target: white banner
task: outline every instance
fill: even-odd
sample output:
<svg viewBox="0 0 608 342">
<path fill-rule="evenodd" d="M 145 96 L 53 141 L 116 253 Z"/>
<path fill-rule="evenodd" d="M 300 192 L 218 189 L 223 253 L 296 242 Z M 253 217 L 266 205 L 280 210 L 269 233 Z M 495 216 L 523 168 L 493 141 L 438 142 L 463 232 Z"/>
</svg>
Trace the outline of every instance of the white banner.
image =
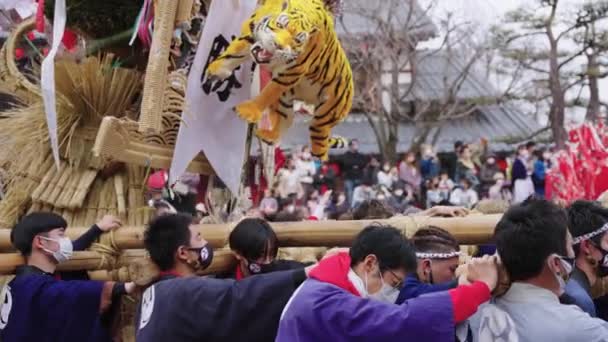
<svg viewBox="0 0 608 342">
<path fill-rule="evenodd" d="M 257 0 L 242 0 L 240 1 L 212 1 L 192 68 L 189 75 L 186 94 L 186 109 L 182 116 L 183 121 L 180 126 L 170 172 L 170 183 L 173 184 L 185 171 L 191 160 L 202 150 L 217 174 L 234 195 L 238 196 L 244 155 L 247 130 L 247 123 L 238 117 L 232 108 L 250 98 L 251 78 L 251 62 L 245 63 L 235 70 L 231 76 L 223 81 L 211 83 L 207 82 L 206 67 L 225 50 L 232 39 L 240 35 L 241 23 L 248 19 L 256 7 Z"/>
<path fill-rule="evenodd" d="M 52 45 L 47 57 L 43 60 L 41 68 L 41 84 L 42 94 L 52 152 L 57 168 L 61 167 L 60 166 L 57 125 L 56 101 L 55 80 L 55 65 L 54 60 L 62 41 L 66 23 L 66 7 L 65 0 L 56 0 L 54 9 L 53 30 Z"/>
</svg>

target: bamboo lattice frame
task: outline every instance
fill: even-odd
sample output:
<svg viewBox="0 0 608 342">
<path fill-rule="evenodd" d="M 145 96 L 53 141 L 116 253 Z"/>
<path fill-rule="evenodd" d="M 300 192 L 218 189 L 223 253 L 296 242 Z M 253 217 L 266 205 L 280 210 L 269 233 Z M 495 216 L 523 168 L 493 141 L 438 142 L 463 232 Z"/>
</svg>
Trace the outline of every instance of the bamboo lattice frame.
<svg viewBox="0 0 608 342">
<path fill-rule="evenodd" d="M 189 20 L 193 11 L 197 6 L 193 0 L 158 0 L 151 48 L 145 77 L 142 103 L 140 116 L 137 123 L 129 120 L 118 120 L 114 118 L 106 118 L 102 121 L 93 150 L 94 155 L 113 160 L 153 168 L 169 168 L 173 157 L 173 152 L 180 123 L 180 117 L 184 105 L 187 76 L 183 69 L 169 72 L 169 59 L 173 33 L 177 26 L 183 27 L 185 22 Z M 211 175 L 215 173 L 201 152 L 189 165 L 188 171 L 205 175 Z"/>
</svg>

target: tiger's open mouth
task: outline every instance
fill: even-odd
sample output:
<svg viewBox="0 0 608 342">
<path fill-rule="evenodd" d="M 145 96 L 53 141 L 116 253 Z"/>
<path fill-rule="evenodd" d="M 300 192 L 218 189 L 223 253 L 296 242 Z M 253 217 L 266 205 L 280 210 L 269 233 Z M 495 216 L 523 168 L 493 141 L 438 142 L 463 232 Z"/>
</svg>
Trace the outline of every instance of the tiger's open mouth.
<svg viewBox="0 0 608 342">
<path fill-rule="evenodd" d="M 257 64 L 265 64 L 270 62 L 273 56 L 273 53 L 266 50 L 259 46 L 256 46 L 252 47 L 251 52 Z"/>
</svg>

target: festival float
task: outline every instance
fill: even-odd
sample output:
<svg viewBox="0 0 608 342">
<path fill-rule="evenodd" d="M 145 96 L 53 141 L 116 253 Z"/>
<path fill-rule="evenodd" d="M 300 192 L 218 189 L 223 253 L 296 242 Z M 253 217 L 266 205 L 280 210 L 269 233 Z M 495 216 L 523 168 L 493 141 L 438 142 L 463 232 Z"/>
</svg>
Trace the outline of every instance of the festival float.
<svg viewBox="0 0 608 342">
<path fill-rule="evenodd" d="M 164 0 L 122 1 L 72 0 L 39 0 L 36 14 L 17 21 L 0 52 L 0 88 L 16 100 L 15 106 L 1 113 L 0 138 L 0 166 L 5 172 L 5 197 L 0 203 L 0 274 L 10 275 L 24 260 L 10 245 L 10 229 L 24 213 L 44 210 L 60 214 L 69 222 L 68 236 L 75 238 L 104 214 L 117 215 L 126 225 L 105 235 L 87 251 L 77 252 L 59 270 L 87 270 L 92 279 L 132 280 L 143 286 L 158 274 L 147 258 L 142 242 L 144 227 L 152 214 L 143 197 L 146 178 L 156 169 L 171 169 L 170 184 L 185 171 L 221 179 L 233 196 L 213 204 L 238 208 L 247 204 L 241 172 L 255 134 L 265 148 L 265 174 L 272 178 L 272 143 L 278 141 L 296 113 L 313 116 L 310 132 L 313 154 L 325 159 L 328 149 L 341 141 L 330 136 L 331 129 L 349 113 L 353 95 L 352 77 L 348 61 L 338 41 L 332 25 L 339 2 L 327 0 L 320 18 L 313 19 L 310 13 L 320 10 L 306 0 L 234 0 L 230 1 Z M 323 247 L 346 246 L 371 221 L 321 221 L 273 224 L 282 247 Z M 479 215 L 458 218 L 417 217 L 405 216 L 373 221 L 392 224 L 410 237 L 419 226 L 434 225 L 450 230 L 462 244 L 487 243 L 501 214 Z M 205 274 L 224 271 L 234 266 L 234 260 L 227 247 L 227 237 L 238 216 L 232 216 L 230 221 L 198 225 L 203 236 L 219 251 Z M 278 50 L 265 33 L 291 20 L 299 21 L 300 32 L 280 37 L 289 48 Z M 133 340 L 133 302 L 125 299 L 121 315 L 123 340 Z M 41 48 L 32 43 L 31 33 L 44 36 L 48 45 Z M 222 9 L 239 13 L 229 20 L 218 16 Z M 332 57 L 322 55 L 320 47 L 333 44 Z"/>
</svg>

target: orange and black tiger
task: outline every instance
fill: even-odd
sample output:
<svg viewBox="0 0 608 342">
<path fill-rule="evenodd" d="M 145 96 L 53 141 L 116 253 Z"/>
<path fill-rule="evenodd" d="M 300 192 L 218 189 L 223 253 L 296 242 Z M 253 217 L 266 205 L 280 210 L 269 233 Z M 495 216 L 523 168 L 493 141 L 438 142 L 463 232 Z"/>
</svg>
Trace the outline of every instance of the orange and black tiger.
<svg viewBox="0 0 608 342">
<path fill-rule="evenodd" d="M 238 65 L 251 58 L 272 72 L 272 81 L 264 87 L 258 96 L 237 106 L 235 111 L 244 119 L 252 123 L 259 122 L 265 111 L 269 116 L 271 129 L 267 130 L 258 129 L 257 135 L 265 141 L 276 142 L 292 123 L 294 101 L 302 101 L 315 107 L 314 113 L 309 129 L 313 155 L 323 159 L 327 158 L 330 143 L 331 129 L 347 116 L 351 108 L 354 90 L 352 72 L 349 62 L 335 32 L 333 15 L 322 0 L 266 0 L 260 2 L 259 6 L 247 22 L 243 24 L 241 36 L 234 40 L 223 54 L 209 65 L 207 73 L 222 79 L 227 78 Z"/>
</svg>

